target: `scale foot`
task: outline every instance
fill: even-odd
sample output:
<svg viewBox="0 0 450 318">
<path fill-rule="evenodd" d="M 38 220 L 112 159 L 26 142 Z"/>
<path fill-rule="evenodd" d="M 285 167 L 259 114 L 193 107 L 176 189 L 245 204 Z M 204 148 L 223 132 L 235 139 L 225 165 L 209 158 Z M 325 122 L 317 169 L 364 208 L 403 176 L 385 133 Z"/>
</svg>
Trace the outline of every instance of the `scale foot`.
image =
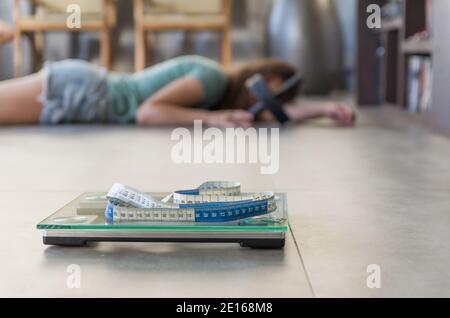
<svg viewBox="0 0 450 318">
<path fill-rule="evenodd" d="M 43 243 L 46 245 L 66 246 L 69 247 L 79 247 L 86 246 L 88 242 L 86 240 L 82 239 L 71 238 L 57 237 L 43 237 Z"/>
<path fill-rule="evenodd" d="M 284 248 L 285 244 L 285 239 L 272 239 L 268 240 L 260 239 L 257 239 L 253 240 L 247 240 L 243 241 L 240 243 L 241 247 L 246 247 L 254 249 L 280 249 Z"/>
</svg>

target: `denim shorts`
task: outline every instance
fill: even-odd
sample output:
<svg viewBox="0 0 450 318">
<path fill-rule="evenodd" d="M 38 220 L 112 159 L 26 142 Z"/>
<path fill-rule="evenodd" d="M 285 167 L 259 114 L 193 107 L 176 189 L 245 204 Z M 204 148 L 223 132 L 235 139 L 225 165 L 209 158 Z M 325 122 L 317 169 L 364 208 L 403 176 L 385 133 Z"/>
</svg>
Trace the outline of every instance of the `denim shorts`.
<svg viewBox="0 0 450 318">
<path fill-rule="evenodd" d="M 65 60 L 60 62 L 51 62 L 46 64 L 44 70 L 46 77 L 43 94 L 41 100 L 43 107 L 40 120 L 41 124 L 48 125 L 64 123 L 102 123 L 107 121 L 108 106 L 107 89 L 107 70 L 105 69 L 80 60 Z"/>
</svg>

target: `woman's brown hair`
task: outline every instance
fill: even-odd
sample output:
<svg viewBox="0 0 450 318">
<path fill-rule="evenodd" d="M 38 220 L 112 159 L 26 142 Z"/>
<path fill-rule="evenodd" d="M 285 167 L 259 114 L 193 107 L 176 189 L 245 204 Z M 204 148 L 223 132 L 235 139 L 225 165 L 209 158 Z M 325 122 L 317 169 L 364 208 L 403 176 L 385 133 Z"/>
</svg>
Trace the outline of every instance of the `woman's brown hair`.
<svg viewBox="0 0 450 318">
<path fill-rule="evenodd" d="M 296 73 L 295 68 L 289 64 L 281 60 L 272 58 L 266 58 L 253 62 L 247 63 L 234 69 L 229 72 L 229 82 L 227 90 L 222 101 L 216 109 L 247 109 L 252 105 L 249 105 L 251 94 L 246 87 L 246 81 L 256 74 L 261 74 L 266 80 L 272 77 L 279 77 L 281 80 L 286 81 Z M 298 94 L 298 87 L 294 87 L 279 97 L 285 103 L 294 99 Z"/>
</svg>

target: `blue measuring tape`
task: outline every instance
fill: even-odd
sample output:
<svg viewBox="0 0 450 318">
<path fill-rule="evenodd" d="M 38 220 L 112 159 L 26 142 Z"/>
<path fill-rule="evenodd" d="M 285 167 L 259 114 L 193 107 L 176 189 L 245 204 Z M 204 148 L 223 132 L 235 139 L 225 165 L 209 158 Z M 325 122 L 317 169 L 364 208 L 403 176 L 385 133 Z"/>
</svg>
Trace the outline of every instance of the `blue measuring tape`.
<svg viewBox="0 0 450 318">
<path fill-rule="evenodd" d="M 123 221 L 143 221 L 192 222 L 228 222 L 267 214 L 276 211 L 275 195 L 271 192 L 266 192 L 251 194 L 241 194 L 239 183 L 235 182 L 219 181 L 215 182 L 206 182 L 196 189 L 176 191 L 159 201 L 150 195 L 120 184 L 115 184 L 107 194 L 109 202 L 105 212 L 106 219 L 110 222 Z"/>
</svg>

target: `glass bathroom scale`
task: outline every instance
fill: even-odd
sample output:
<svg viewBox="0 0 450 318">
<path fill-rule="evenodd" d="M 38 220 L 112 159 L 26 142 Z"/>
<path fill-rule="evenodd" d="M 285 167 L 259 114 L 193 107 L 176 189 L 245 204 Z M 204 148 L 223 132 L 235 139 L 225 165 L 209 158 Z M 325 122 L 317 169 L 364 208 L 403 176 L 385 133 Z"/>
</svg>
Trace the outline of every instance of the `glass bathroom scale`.
<svg viewBox="0 0 450 318">
<path fill-rule="evenodd" d="M 288 230 L 288 223 L 287 200 L 286 193 L 275 193 L 277 209 L 272 213 L 256 217 L 221 223 L 179 222 L 171 221 L 130 221 L 108 222 L 105 216 L 105 212 L 108 202 L 106 198 L 106 193 L 84 193 L 74 200 L 45 219 L 37 225 L 37 229 L 43 230 L 43 243 L 47 245 L 76 246 L 82 246 L 92 242 L 201 242 L 214 243 L 219 242 L 228 243 L 232 242 L 239 243 L 242 247 L 259 248 L 270 248 L 275 249 L 284 247 L 285 235 Z M 168 193 L 149 193 L 152 197 L 160 199 L 165 197 Z"/>
</svg>

